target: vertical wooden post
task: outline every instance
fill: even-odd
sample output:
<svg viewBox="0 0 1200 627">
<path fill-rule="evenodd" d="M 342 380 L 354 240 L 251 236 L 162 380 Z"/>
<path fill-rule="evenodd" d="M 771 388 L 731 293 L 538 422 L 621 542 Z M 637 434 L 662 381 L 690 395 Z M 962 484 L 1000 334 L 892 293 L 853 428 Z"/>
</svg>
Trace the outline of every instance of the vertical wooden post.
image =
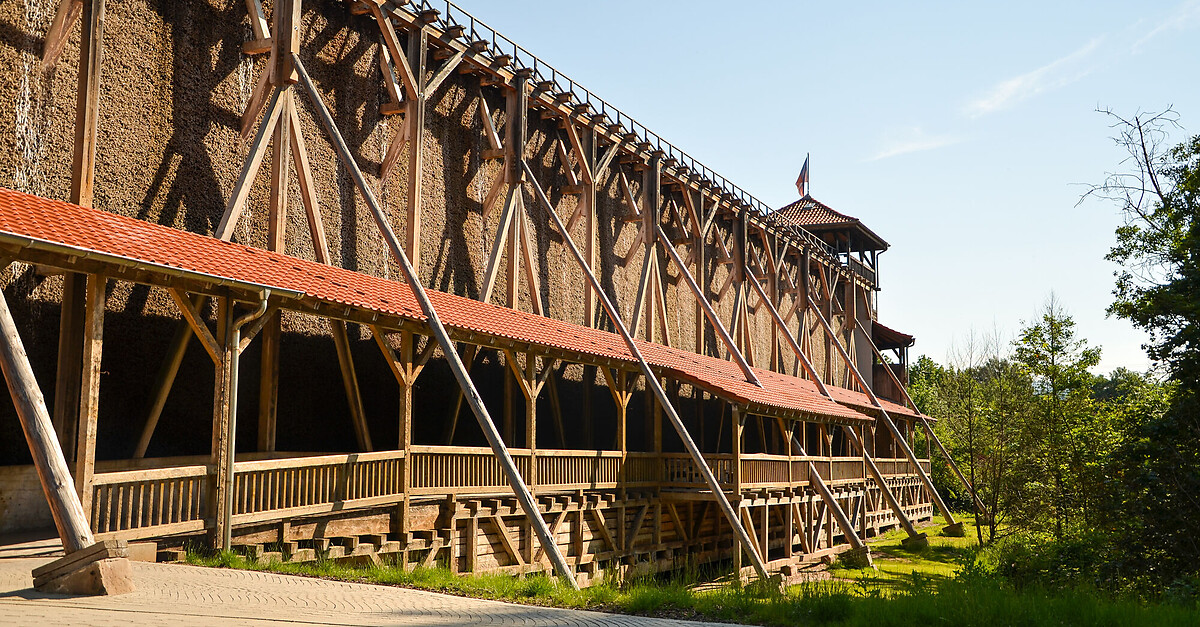
<svg viewBox="0 0 1200 627">
<path fill-rule="evenodd" d="M 81 45 L 77 89 L 77 101 L 71 189 L 71 202 L 91 208 L 93 199 L 95 153 L 98 127 L 98 108 L 105 14 L 105 0 L 84 0 L 83 7 Z"/>
<path fill-rule="evenodd" d="M 93 206 L 94 171 L 98 126 L 98 108 L 105 14 L 105 0 L 84 0 L 83 5 L 81 43 L 77 80 L 77 95 L 72 162 L 70 199 L 72 203 L 87 207 Z M 60 331 L 57 378 L 54 403 L 54 425 L 61 439 L 62 450 L 67 456 L 75 453 L 82 362 L 79 350 L 84 340 L 83 317 L 85 275 L 68 272 L 65 276 Z"/>
<path fill-rule="evenodd" d="M 86 287 L 86 275 L 67 271 L 64 276 L 63 296 L 61 307 L 54 403 L 52 407 L 54 427 L 58 434 L 62 450 L 70 462 L 75 454 L 81 380 L 83 363 L 81 352 L 84 340 Z"/>
<path fill-rule="evenodd" d="M 693 195 L 695 205 L 698 210 L 695 215 L 703 222 L 695 227 L 700 234 L 693 243 L 693 249 L 695 257 L 695 271 L 694 276 L 696 283 L 700 289 L 700 298 L 697 298 L 695 305 L 695 352 L 699 354 L 705 354 L 705 340 L 706 330 L 704 322 L 706 313 L 704 303 L 709 301 L 708 282 L 708 275 L 706 271 L 706 242 L 703 220 L 705 214 L 704 207 L 704 194 L 685 189 L 683 193 Z"/>
<path fill-rule="evenodd" d="M 596 179 L 601 175 L 596 170 L 596 154 L 597 134 L 594 127 L 589 127 L 582 137 L 582 153 L 577 156 L 586 163 L 587 170 L 592 175 L 584 180 L 579 201 L 584 207 L 585 240 L 584 251 L 589 267 L 594 270 L 599 265 L 598 220 L 596 208 Z M 585 287 L 584 308 L 585 325 L 594 328 L 598 322 L 598 296 L 588 282 Z"/>
<path fill-rule="evenodd" d="M 20 421 L 37 472 L 48 502 L 52 516 L 66 552 L 71 553 L 92 545 L 94 540 L 77 493 L 72 484 L 71 474 L 59 445 L 43 396 L 39 388 L 6 300 L 0 291 L 0 364 Z"/>
<path fill-rule="evenodd" d="M 215 365 L 214 399 L 211 462 L 214 469 L 213 479 L 209 491 L 208 514 L 212 521 L 213 536 L 212 540 L 213 548 L 228 550 L 227 541 L 231 530 L 227 527 L 231 516 L 229 511 L 232 501 L 230 494 L 233 484 L 231 459 L 234 454 L 235 435 L 235 417 L 233 413 L 233 349 L 231 343 L 233 328 L 233 303 L 231 298 L 226 296 L 218 298 L 217 331 L 215 336 L 221 343 L 220 359 Z"/>
<path fill-rule="evenodd" d="M 90 522 L 91 518 L 98 410 L 106 289 L 107 281 L 103 275 L 87 275 L 84 338 L 82 349 L 82 374 L 78 412 L 79 424 L 75 459 L 76 469 L 76 486 L 82 509 Z"/>
<path fill-rule="evenodd" d="M 404 375 L 399 382 L 399 405 L 398 448 L 405 453 L 401 465 L 402 470 L 401 485 L 403 500 L 401 504 L 401 531 L 407 541 L 407 535 L 411 529 L 410 512 L 410 488 L 412 480 L 412 463 L 411 437 L 413 393 L 413 348 L 414 338 L 412 332 L 402 331 L 399 359 L 399 368 Z"/>
<path fill-rule="evenodd" d="M 258 451 L 274 451 L 276 447 L 276 434 L 281 328 L 281 313 L 275 312 L 260 331 L 262 344 L 259 400 Z M 276 124 L 272 141 L 274 154 L 270 169 L 271 181 L 267 244 L 267 250 L 286 253 L 286 232 L 288 204 L 289 156 L 291 116 L 285 111 Z M 289 13 L 285 9 L 288 4 L 299 4 L 288 0 L 275 12 L 276 24 L 275 34 L 291 31 L 287 28 L 280 29 L 279 15 Z M 292 93 L 290 87 L 280 94 L 285 100 L 285 109 L 291 106 Z"/>
<path fill-rule="evenodd" d="M 529 486 L 531 491 L 536 493 L 538 489 L 537 436 L 536 410 L 538 391 L 535 387 L 537 378 L 537 356 L 530 351 L 526 356 L 525 379 L 524 387 L 528 392 L 525 399 L 526 411 L 526 434 L 527 444 L 530 452 L 529 465 Z"/>
<path fill-rule="evenodd" d="M 422 204 L 423 159 L 424 155 L 423 137 L 425 113 L 425 102 L 426 66 L 428 43 L 428 31 L 421 25 L 408 33 L 407 55 L 409 64 L 415 80 L 416 96 L 406 101 L 405 125 L 407 125 L 408 149 L 406 204 L 407 227 L 404 249 L 419 275 L 421 268 L 421 230 L 423 217 Z"/>
</svg>

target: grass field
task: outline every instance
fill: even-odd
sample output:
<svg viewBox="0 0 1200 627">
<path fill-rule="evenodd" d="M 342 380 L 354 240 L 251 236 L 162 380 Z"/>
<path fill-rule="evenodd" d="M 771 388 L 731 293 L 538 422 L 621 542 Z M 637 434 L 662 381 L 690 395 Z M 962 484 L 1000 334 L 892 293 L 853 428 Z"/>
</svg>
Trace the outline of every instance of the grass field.
<svg viewBox="0 0 1200 627">
<path fill-rule="evenodd" d="M 521 603 L 678 618 L 766 625 L 827 625 L 883 627 L 918 624 L 968 626 L 1113 625 L 1200 625 L 1200 609 L 1109 599 L 1085 589 L 1055 594 L 1032 591 L 1013 591 L 993 578 L 960 574 L 964 564 L 976 558 L 974 530 L 969 527 L 966 539 L 937 536 L 938 527 L 929 527 L 930 547 L 915 553 L 900 547 L 901 534 L 888 534 L 870 541 L 877 569 L 845 569 L 835 564 L 830 570 L 833 579 L 791 586 L 782 592 L 728 583 L 697 585 L 696 579 L 643 580 L 621 584 L 610 582 L 577 591 L 543 575 L 520 577 L 497 575 L 458 576 L 443 568 L 404 570 L 391 564 L 357 569 L 328 562 L 259 565 L 231 553 L 213 555 L 189 554 L 191 564 L 261 570 L 290 574 L 398 586 Z"/>
</svg>

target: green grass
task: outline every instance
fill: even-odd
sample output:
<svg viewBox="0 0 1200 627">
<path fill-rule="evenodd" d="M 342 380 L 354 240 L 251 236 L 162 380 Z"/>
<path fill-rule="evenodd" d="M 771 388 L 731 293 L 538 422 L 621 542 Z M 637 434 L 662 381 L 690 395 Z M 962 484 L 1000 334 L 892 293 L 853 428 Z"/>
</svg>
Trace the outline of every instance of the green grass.
<svg viewBox="0 0 1200 627">
<path fill-rule="evenodd" d="M 189 553 L 188 562 L 199 565 L 247 569 L 358 582 L 407 587 L 473 597 L 540 605 L 677 618 L 768 625 L 820 625 L 884 627 L 917 624 L 969 626 L 1108 625 L 1200 625 L 1200 610 L 1109 598 L 1085 589 L 1052 594 L 1040 591 L 1016 591 L 975 568 L 960 576 L 961 565 L 978 560 L 972 528 L 965 539 L 936 536 L 930 528 L 930 548 L 915 553 L 900 547 L 901 534 L 890 534 L 871 540 L 878 570 L 831 567 L 832 579 L 792 586 L 782 593 L 724 583 L 695 586 L 695 579 L 646 579 L 620 584 L 612 580 L 578 591 L 542 574 L 523 577 L 494 574 L 458 576 L 443 568 L 420 568 L 407 572 L 398 566 L 348 567 L 325 561 L 311 563 L 259 565 L 231 552 L 213 555 Z"/>
<path fill-rule="evenodd" d="M 932 526 L 925 529 L 928 536 L 929 546 L 917 551 L 911 551 L 903 547 L 901 543 L 906 534 L 901 530 L 895 530 L 868 540 L 875 563 L 875 568 L 849 569 L 837 562 L 829 569 L 836 578 L 859 581 L 866 580 L 882 586 L 891 586 L 911 582 L 915 575 L 937 581 L 953 578 L 966 562 L 977 559 L 978 547 L 973 516 L 964 515 L 960 518 L 966 532 L 964 537 L 949 537 L 940 535 L 940 526 Z"/>
</svg>

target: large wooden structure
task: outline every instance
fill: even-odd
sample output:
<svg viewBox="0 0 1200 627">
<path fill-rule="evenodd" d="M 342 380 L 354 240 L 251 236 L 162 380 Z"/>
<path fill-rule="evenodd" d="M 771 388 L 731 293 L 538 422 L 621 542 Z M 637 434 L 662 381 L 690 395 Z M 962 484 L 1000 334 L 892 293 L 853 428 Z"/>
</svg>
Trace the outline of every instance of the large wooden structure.
<svg viewBox="0 0 1200 627">
<path fill-rule="evenodd" d="M 393 553 L 406 564 L 443 562 L 459 572 L 551 570 L 583 584 L 609 569 L 652 571 L 727 560 L 765 574 L 849 549 L 864 553 L 862 538 L 897 525 L 920 542 L 916 523 L 932 518 L 934 504 L 954 527 L 911 443 L 918 425 L 930 425 L 902 390 L 908 337 L 876 324 L 877 256 L 887 245 L 856 221 L 811 223 L 812 198 L 777 213 L 454 5 L 368 0 L 301 11 L 299 0 L 279 0 L 268 16 L 259 0 L 246 0 L 251 35 L 241 54 L 262 57 L 237 130 L 249 143 L 212 231 L 190 233 L 115 214 L 142 212 L 112 205 L 91 210 L 94 164 L 104 6 L 89 0 L 81 49 L 71 204 L 0 190 L 0 257 L 62 280 L 53 412 L 61 448 L 74 454 L 75 481 L 88 525 L 98 539 L 157 539 L 166 547 L 203 535 L 215 546 L 279 551 L 286 560 Z M 105 304 L 130 291 L 136 284 L 170 303 L 157 317 L 178 319 L 158 370 L 144 369 L 146 415 L 98 462 L 96 434 L 104 406 L 100 380 Z M 297 419 L 281 393 L 297 358 L 336 362 L 336 383 L 309 382 L 345 399 L 344 418 L 320 420 L 322 433 L 351 432 L 357 452 L 323 453 L 318 432 L 300 453 L 279 447 L 279 432 Z M 377 71 L 353 81 L 381 80 L 379 109 L 347 123 L 345 104 L 331 110 L 321 79 L 308 65 L 327 66 L 319 25 L 341 18 L 376 58 Z M 172 412 L 170 398 L 195 342 L 211 362 L 211 444 L 207 454 L 146 457 L 196 406 Z M 65 0 L 45 40 L 43 64 L 59 63 L 80 2 Z M 367 273 L 360 262 L 364 223 L 389 256 Z M 447 154 L 450 134 L 474 135 L 464 176 Z M 372 123 L 382 126 L 380 159 L 373 163 L 355 132 Z M 468 218 L 429 205 L 479 194 Z M 387 395 L 398 414 L 380 415 L 374 398 Z M 431 137 L 426 115 L 438 112 L 441 139 Z M 460 421 L 464 403 L 477 419 L 478 431 Z M 255 390 L 258 403 L 239 405 L 239 390 Z M 470 230 L 480 247 L 454 246 Z M 896 349 L 900 364 L 884 363 L 887 349 Z M 456 91 L 450 106 L 438 97 L 446 88 Z M 253 370 L 239 363 L 244 352 L 255 357 Z M 288 209 L 298 197 L 304 218 Z M 327 233 L 331 213 L 342 227 Z"/>
</svg>

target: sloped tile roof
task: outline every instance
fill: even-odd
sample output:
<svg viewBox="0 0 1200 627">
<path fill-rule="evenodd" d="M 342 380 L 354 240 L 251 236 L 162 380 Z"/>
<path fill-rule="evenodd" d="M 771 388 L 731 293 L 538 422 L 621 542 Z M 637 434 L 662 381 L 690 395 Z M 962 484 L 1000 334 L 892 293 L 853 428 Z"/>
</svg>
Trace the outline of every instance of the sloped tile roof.
<svg viewBox="0 0 1200 627">
<path fill-rule="evenodd" d="M 132 218 L 0 188 L 0 241 L 81 256 L 97 255 L 114 264 L 132 264 L 205 275 L 213 282 L 247 283 L 358 309 L 422 322 L 426 319 L 407 284 L 154 224 Z M 749 384 L 733 362 L 638 340 L 638 347 L 649 363 L 667 377 L 692 383 L 728 400 L 760 408 L 796 414 L 800 418 L 857 424 L 870 418 L 821 396 L 813 382 L 761 369 L 754 369 L 764 388 Z M 635 363 L 620 335 L 429 289 L 427 295 L 447 328 L 584 354 L 603 360 Z"/>
<path fill-rule="evenodd" d="M 773 216 L 805 228 L 817 226 L 847 226 L 860 223 L 858 219 L 841 213 L 822 203 L 810 197 L 806 196 L 772 213 Z"/>
</svg>

